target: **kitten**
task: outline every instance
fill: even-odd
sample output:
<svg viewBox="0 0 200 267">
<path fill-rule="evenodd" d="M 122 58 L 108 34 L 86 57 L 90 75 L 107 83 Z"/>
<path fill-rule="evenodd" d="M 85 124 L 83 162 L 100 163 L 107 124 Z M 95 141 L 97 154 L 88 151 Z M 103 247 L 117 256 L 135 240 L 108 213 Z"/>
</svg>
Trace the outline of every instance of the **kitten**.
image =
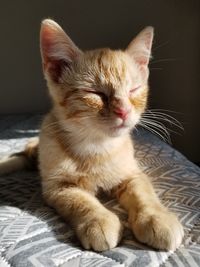
<svg viewBox="0 0 200 267">
<path fill-rule="evenodd" d="M 42 21 L 41 30 L 41 51 L 44 73 L 53 103 L 53 108 L 45 118 L 43 122 L 39 139 L 39 148 L 37 142 L 28 145 L 25 154 L 33 157 L 38 149 L 40 174 L 42 178 L 43 197 L 49 205 L 54 207 L 61 216 L 73 226 L 77 236 L 85 249 L 92 249 L 96 251 L 103 251 L 116 247 L 122 235 L 122 226 L 118 217 L 100 203 L 96 196 L 100 189 L 113 194 L 118 200 L 120 204 L 128 213 L 128 219 L 130 227 L 138 240 L 155 248 L 167 250 L 175 250 L 181 243 L 183 236 L 183 229 L 176 216 L 164 207 L 156 195 L 148 177 L 140 169 L 134 156 L 134 150 L 129 131 L 139 122 L 141 115 L 145 110 L 147 102 L 148 90 L 149 62 L 153 37 L 153 27 L 148 27 L 138 34 L 124 51 L 120 50 L 100 49 L 84 52 L 79 49 L 57 23 L 49 19 Z"/>
</svg>

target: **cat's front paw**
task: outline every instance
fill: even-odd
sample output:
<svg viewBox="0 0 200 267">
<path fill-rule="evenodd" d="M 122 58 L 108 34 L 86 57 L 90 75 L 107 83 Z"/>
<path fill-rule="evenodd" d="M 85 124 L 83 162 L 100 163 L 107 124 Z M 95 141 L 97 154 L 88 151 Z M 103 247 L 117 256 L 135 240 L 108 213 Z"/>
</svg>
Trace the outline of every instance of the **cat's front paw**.
<svg viewBox="0 0 200 267">
<path fill-rule="evenodd" d="M 95 251 L 103 251 L 108 250 L 117 246 L 117 245 L 120 240 L 122 233 L 122 226 L 119 219 L 116 215 L 109 211 L 105 212 L 107 213 L 98 214 L 98 213 L 91 217 L 92 218 L 87 219 L 82 223 L 78 224 L 76 228 L 76 233 L 82 244 L 85 249 L 92 249 Z"/>
<path fill-rule="evenodd" d="M 164 208 L 162 209 L 148 210 L 148 209 L 141 211 L 136 215 L 134 219 L 130 219 L 131 227 L 137 239 L 143 243 L 147 244 L 155 248 L 165 250 L 170 250 L 174 251 L 181 244 L 184 234 L 183 228 L 175 215 Z"/>
</svg>

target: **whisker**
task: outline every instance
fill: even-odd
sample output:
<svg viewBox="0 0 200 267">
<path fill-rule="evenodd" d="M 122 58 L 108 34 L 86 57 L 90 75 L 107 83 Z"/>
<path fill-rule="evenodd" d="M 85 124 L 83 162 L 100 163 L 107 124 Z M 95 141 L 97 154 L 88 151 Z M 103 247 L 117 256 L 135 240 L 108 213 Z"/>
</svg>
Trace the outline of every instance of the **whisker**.
<svg viewBox="0 0 200 267">
<path fill-rule="evenodd" d="M 165 58 L 167 59 L 162 58 L 164 59 L 159 59 L 154 61 L 153 59 L 150 63 L 151 64 L 149 65 L 158 63 L 163 62 L 172 62 L 180 60 L 180 58 Z"/>
<path fill-rule="evenodd" d="M 182 123 L 172 116 L 166 113 L 162 112 L 159 111 L 165 111 L 169 112 L 169 110 L 153 109 L 152 110 L 148 110 L 143 114 L 145 115 L 150 114 L 154 116 L 159 116 L 163 118 L 165 118 L 171 122 L 172 123 L 177 123 L 175 124 L 179 125 L 179 127 L 183 129 L 183 127 Z M 179 113 L 171 111 L 171 112 L 175 113 L 180 114 L 182 113 Z"/>
<path fill-rule="evenodd" d="M 153 52 L 157 50 L 158 49 L 159 49 L 164 46 L 168 45 L 170 42 L 171 41 L 167 41 L 157 46 L 152 49 Z"/>
<path fill-rule="evenodd" d="M 151 68 L 151 67 L 148 69 L 153 70 L 163 70 L 163 68 Z"/>
<path fill-rule="evenodd" d="M 148 118 L 147 120 L 148 120 L 149 125 L 154 125 L 155 128 L 156 126 L 164 131 L 168 133 L 169 137 L 170 136 L 169 132 L 177 134 L 181 134 L 177 132 L 176 131 L 169 128 L 165 125 L 159 121 L 155 121 L 154 119 L 152 120 Z M 143 117 L 141 120 L 144 121 Z"/>
<path fill-rule="evenodd" d="M 136 130 L 137 133 L 139 133 L 139 128 L 138 130 L 137 125 L 135 125 L 134 130 Z"/>
<path fill-rule="evenodd" d="M 146 123 L 155 127 L 157 127 L 161 129 L 168 135 L 169 135 L 169 134 L 165 126 L 163 125 L 165 124 L 163 124 L 159 122 L 159 123 L 152 120 L 146 120 L 142 118 L 142 122 Z"/>
<path fill-rule="evenodd" d="M 140 123 L 141 126 L 154 133 L 164 140 L 171 144 L 170 132 L 172 133 L 181 134 L 173 129 L 167 127 L 164 123 L 168 123 L 168 124 L 177 128 L 181 130 L 184 130 L 183 126 L 180 121 L 179 121 L 171 115 L 168 114 L 163 111 L 165 111 L 178 114 L 178 112 L 174 112 L 169 110 L 157 109 L 149 109 L 143 114 L 142 115 Z"/>
<path fill-rule="evenodd" d="M 145 124 L 144 125 L 141 121 L 139 124 L 144 128 L 146 128 L 146 129 L 154 134 L 158 135 L 161 139 L 167 143 L 170 143 L 172 141 L 170 140 L 169 140 L 164 137 L 163 136 L 162 134 L 154 129 L 153 129 Z"/>
<path fill-rule="evenodd" d="M 147 111 L 147 112 L 150 111 L 154 113 L 155 112 L 160 112 L 165 115 L 168 115 L 169 117 L 169 114 L 163 112 L 173 113 L 174 114 L 185 115 L 181 112 L 178 112 L 173 110 L 163 109 L 150 109 L 148 110 Z"/>
<path fill-rule="evenodd" d="M 142 123 L 147 125 L 147 126 L 151 128 L 152 126 L 155 131 L 155 129 L 157 130 L 165 136 L 168 141 L 170 139 L 170 135 L 167 129 L 163 124 L 159 124 L 158 122 L 152 121 L 142 120 Z"/>
<path fill-rule="evenodd" d="M 156 119 L 169 123 L 171 125 L 175 126 L 180 129 L 183 130 L 184 130 L 183 126 L 182 125 L 179 121 L 172 117 L 171 119 L 171 117 L 167 118 L 164 117 L 164 115 L 156 114 L 152 114 L 152 113 L 150 114 L 146 113 L 148 114 L 144 114 L 142 117 L 150 119 Z"/>
<path fill-rule="evenodd" d="M 166 111 L 171 113 L 182 114 L 183 114 L 183 113 L 172 110 L 164 109 L 160 109 L 156 108 L 154 109 L 148 109 L 151 111 Z"/>
</svg>

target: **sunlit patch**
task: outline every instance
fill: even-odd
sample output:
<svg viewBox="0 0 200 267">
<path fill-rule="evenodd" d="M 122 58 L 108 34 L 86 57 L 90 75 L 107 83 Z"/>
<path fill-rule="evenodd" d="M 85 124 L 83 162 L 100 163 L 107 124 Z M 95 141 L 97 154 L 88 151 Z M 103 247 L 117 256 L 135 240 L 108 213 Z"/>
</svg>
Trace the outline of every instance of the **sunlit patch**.
<svg viewBox="0 0 200 267">
<path fill-rule="evenodd" d="M 143 90 L 139 93 L 140 94 L 134 95 L 134 94 L 129 97 L 131 103 L 134 107 L 136 109 L 139 111 L 144 111 L 146 106 L 147 101 L 148 89 L 146 88 Z"/>
<path fill-rule="evenodd" d="M 101 110 L 103 108 L 104 104 L 100 96 L 95 94 L 91 95 L 93 96 L 84 96 L 83 99 L 84 102 L 87 106 L 92 108 L 95 109 Z"/>
</svg>

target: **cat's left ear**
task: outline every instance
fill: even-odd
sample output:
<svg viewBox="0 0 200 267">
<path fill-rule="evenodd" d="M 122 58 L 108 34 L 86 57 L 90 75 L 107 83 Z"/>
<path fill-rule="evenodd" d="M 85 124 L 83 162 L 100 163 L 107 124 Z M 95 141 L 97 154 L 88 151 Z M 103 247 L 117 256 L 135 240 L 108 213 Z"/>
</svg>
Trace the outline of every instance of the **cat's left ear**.
<svg viewBox="0 0 200 267">
<path fill-rule="evenodd" d="M 151 51 L 154 33 L 154 31 L 153 27 L 149 26 L 144 29 L 131 41 L 126 50 L 126 51 L 135 61 L 138 64 L 142 67 L 147 67 L 151 56 Z"/>
</svg>

